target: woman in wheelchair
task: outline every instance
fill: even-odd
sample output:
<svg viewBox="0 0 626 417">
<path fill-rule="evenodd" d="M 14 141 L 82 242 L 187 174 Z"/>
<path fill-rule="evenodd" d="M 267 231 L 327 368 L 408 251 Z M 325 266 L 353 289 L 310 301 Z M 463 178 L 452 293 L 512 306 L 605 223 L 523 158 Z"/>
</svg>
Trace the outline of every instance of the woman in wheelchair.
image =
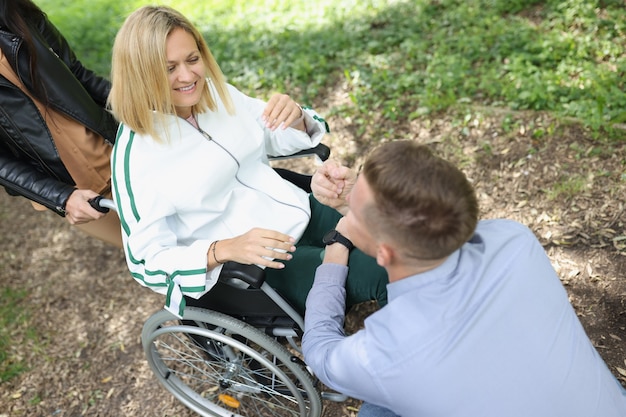
<svg viewBox="0 0 626 417">
<path fill-rule="evenodd" d="M 313 110 L 301 107 L 288 95 L 274 94 L 267 103 L 245 95 L 227 82 L 201 34 L 183 15 L 168 7 L 145 6 L 129 16 L 118 33 L 113 47 L 112 86 L 109 102 L 115 116 L 121 122 L 111 162 L 113 195 L 121 222 L 126 259 L 133 277 L 141 284 L 166 295 L 166 309 L 181 317 L 186 297 L 200 299 L 216 282 L 224 263 L 230 261 L 264 267 L 267 281 L 301 313 L 317 267 L 321 262 L 325 245 L 322 241 L 324 234 L 335 226 L 342 214 L 320 203 L 307 192 L 282 178 L 268 163 L 268 156 L 288 155 L 317 145 L 327 131 L 326 122 Z M 350 274 L 347 282 L 348 306 L 373 299 L 386 304 L 387 275 L 374 259 L 355 249 L 350 254 Z"/>
</svg>

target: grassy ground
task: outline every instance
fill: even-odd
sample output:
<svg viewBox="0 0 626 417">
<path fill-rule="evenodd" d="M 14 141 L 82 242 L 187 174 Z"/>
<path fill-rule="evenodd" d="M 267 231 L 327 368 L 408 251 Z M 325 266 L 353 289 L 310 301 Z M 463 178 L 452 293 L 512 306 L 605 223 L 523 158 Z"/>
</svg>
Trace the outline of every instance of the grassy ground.
<svg viewBox="0 0 626 417">
<path fill-rule="evenodd" d="M 35 212 L 26 200 L 0 193 L 0 275 L 3 287 L 26 292 L 26 296 L 11 296 L 16 305 L 8 309 L 0 308 L 0 316 L 8 313 L 29 312 L 25 320 L 6 320 L 0 323 L 0 333 L 6 336 L 5 350 L 21 368 L 10 380 L 0 383 L 0 417 L 76 417 L 127 416 L 194 417 L 192 413 L 160 387 L 148 367 L 139 339 L 142 325 L 149 315 L 163 306 L 164 297 L 136 284 L 129 275 L 122 252 L 84 235 L 51 212 Z M 524 223 L 534 231 L 546 250 L 592 342 L 615 376 L 626 387 L 626 228 L 624 213 L 625 182 L 620 177 L 626 155 L 626 143 L 617 144 L 601 153 L 588 153 L 594 142 L 588 131 L 578 125 L 562 124 L 544 114 L 476 109 L 462 126 L 455 122 L 466 113 L 437 118 L 430 123 L 415 121 L 403 127 L 417 142 L 429 144 L 439 154 L 461 166 L 476 188 L 483 218 L 510 218 Z M 364 154 L 377 145 L 375 140 L 356 136 L 345 119 L 329 116 L 328 121 L 335 133 L 324 140 L 331 146 L 334 157 L 345 162 L 351 158 L 357 167 L 362 163 Z M 360 402 L 352 400 L 344 403 L 326 403 L 324 417 L 355 417 Z M 373 309 L 354 309 L 348 317 L 348 331 L 354 330 Z M 345 90 L 329 92 L 329 106 L 317 109 L 323 114 L 348 99 Z M 531 133 L 541 127 L 553 132 L 538 139 Z"/>
<path fill-rule="evenodd" d="M 365 134 L 382 120 L 404 123 L 417 118 L 427 118 L 438 112 L 463 103 L 487 105 L 522 110 L 553 111 L 560 115 L 577 118 L 600 132 L 626 120 L 626 95 L 624 84 L 626 65 L 626 11 L 621 0 L 525 0 L 438 0 L 384 1 L 320 0 L 313 3 L 302 0 L 207 0 L 200 2 L 170 0 L 162 1 L 182 11 L 199 26 L 228 78 L 244 91 L 266 97 L 273 90 L 295 92 L 300 99 L 318 106 L 328 88 L 344 82 L 348 87 L 350 104 L 334 110 L 342 117 L 348 117 Z M 143 0 L 120 2 L 113 0 L 38 0 L 40 4 L 68 38 L 82 60 L 102 75 L 109 75 L 110 48 L 115 34 L 124 17 L 138 6 L 154 2 Z M 376 134 L 386 136 L 393 135 L 386 126 Z"/>
<path fill-rule="evenodd" d="M 500 213 L 532 224 L 551 252 L 561 248 L 605 250 L 614 246 L 614 259 L 623 259 L 626 236 L 623 217 L 626 174 L 623 125 L 626 121 L 626 11 L 621 0 L 524 1 L 520 0 L 360 1 L 347 0 L 291 1 L 164 0 L 182 11 L 200 27 L 229 80 L 250 94 L 265 97 L 275 90 L 289 92 L 301 102 L 311 104 L 325 114 L 336 134 L 332 151 L 347 163 L 354 162 L 379 141 L 395 138 L 411 138 L 439 145 L 453 160 L 482 180 L 489 208 L 500 202 L 516 203 Z M 3 279 L 11 275 L 10 283 L 0 295 L 0 381 L 27 379 L 34 357 L 52 336 L 37 334 L 41 317 L 37 301 L 43 297 L 36 283 L 22 287 L 21 271 L 32 266 L 17 253 L 29 247 L 19 246 L 3 254 L 0 264 Z M 110 49 L 117 29 L 128 13 L 148 1 L 86 0 L 36 0 L 68 39 L 82 62 L 106 77 L 110 69 Z M 604 346 L 617 338 L 625 339 L 624 322 L 623 264 L 613 260 L 601 264 L 618 268 L 614 275 L 595 272 L 591 260 L 578 266 L 577 274 L 559 264 L 566 286 L 583 276 L 597 291 L 597 299 L 571 292 L 584 320 L 598 320 L 602 331 L 593 338 L 601 353 L 612 354 L 609 361 L 618 377 L 626 366 L 622 350 Z M 572 120 L 583 125 L 576 135 L 563 135 L 563 122 Z M 592 311 L 604 302 L 616 320 L 604 321 Z M 6 209 L 1 218 L 3 228 L 14 227 L 14 211 Z M 610 281 L 617 288 L 608 299 L 602 286 Z M 48 240 L 32 237 L 44 253 Z M 41 398 L 36 392 L 27 401 L 34 408 Z M 74 259 L 62 257 L 51 262 L 76 264 Z M 505 188 L 515 182 L 515 193 Z"/>
</svg>

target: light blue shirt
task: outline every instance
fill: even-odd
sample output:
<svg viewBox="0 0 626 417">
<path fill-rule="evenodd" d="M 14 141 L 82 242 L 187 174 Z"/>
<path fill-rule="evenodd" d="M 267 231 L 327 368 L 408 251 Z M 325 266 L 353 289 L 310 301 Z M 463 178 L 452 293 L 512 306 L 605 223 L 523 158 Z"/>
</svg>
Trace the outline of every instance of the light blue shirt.
<svg viewBox="0 0 626 417">
<path fill-rule="evenodd" d="M 305 360 L 324 384 L 347 395 L 387 408 L 404 417 L 626 417 L 626 391 L 611 373 L 589 340 L 543 248 L 529 229 L 518 223 L 507 220 L 486 220 L 479 223 L 474 237 L 436 269 L 388 284 L 388 305 L 366 319 L 364 329 L 346 338 L 343 331 L 346 266 L 325 263 L 317 269 L 314 285 L 308 296 L 303 343 Z"/>
</svg>

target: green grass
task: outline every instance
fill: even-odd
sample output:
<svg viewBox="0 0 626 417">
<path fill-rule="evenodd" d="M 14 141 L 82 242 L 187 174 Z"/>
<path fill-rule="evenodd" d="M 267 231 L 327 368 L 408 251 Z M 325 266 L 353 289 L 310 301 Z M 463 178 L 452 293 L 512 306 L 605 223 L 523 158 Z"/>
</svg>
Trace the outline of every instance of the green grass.
<svg viewBox="0 0 626 417">
<path fill-rule="evenodd" d="M 361 125 L 374 124 L 380 118 L 401 123 L 420 117 L 427 117 L 461 103 L 553 112 L 557 115 L 577 118 L 597 132 L 610 131 L 613 124 L 626 122 L 626 94 L 624 89 L 626 66 L 626 11 L 621 0 L 548 0 L 445 0 L 381 1 L 323 0 L 315 1 L 206 0 L 201 2 L 165 1 L 187 15 L 199 26 L 228 78 L 241 89 L 253 95 L 266 96 L 275 91 L 298 91 L 301 101 L 322 103 L 326 93 L 339 83 L 348 84 L 352 105 L 333 110 Z M 40 4 L 69 39 L 84 63 L 106 76 L 109 71 L 110 48 L 115 33 L 127 13 L 148 1 L 80 0 L 39 0 Z"/>
<path fill-rule="evenodd" d="M 30 321 L 30 307 L 24 307 L 23 300 L 27 297 L 27 292 L 23 290 L 16 290 L 9 288 L 2 288 L 0 294 L 0 383 L 7 381 L 13 377 L 27 370 L 27 365 L 21 350 L 17 351 L 13 348 L 21 346 L 25 347 L 26 340 L 36 341 L 36 334 L 35 330 L 30 328 L 28 324 Z"/>
<path fill-rule="evenodd" d="M 558 200 L 569 200 L 589 188 L 589 181 L 585 178 L 577 175 L 572 177 L 565 177 L 551 186 L 546 192 L 547 198 L 553 201 Z"/>
</svg>

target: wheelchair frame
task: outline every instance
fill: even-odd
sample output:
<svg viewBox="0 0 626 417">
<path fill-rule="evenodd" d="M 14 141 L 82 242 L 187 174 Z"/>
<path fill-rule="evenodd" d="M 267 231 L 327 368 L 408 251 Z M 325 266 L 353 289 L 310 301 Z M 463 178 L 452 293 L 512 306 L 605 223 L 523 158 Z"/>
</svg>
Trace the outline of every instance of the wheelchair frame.
<svg viewBox="0 0 626 417">
<path fill-rule="evenodd" d="M 165 309 L 156 312 L 145 321 L 141 336 L 142 346 L 149 365 L 160 384 L 191 410 L 203 416 L 242 417 L 263 417 L 277 416 L 321 417 L 323 409 L 322 399 L 338 402 L 345 401 L 348 397 L 340 393 L 320 391 L 321 385 L 301 358 L 300 339 L 304 331 L 304 320 L 298 312 L 264 280 L 263 270 L 255 265 L 244 265 L 228 261 L 223 267 L 217 284 L 198 301 L 188 298 L 182 321 Z M 290 157 L 313 156 L 322 161 L 328 158 L 331 150 L 321 143 L 315 148 L 303 151 Z M 116 209 L 113 201 L 98 197 L 91 204 L 98 210 Z"/>
</svg>

